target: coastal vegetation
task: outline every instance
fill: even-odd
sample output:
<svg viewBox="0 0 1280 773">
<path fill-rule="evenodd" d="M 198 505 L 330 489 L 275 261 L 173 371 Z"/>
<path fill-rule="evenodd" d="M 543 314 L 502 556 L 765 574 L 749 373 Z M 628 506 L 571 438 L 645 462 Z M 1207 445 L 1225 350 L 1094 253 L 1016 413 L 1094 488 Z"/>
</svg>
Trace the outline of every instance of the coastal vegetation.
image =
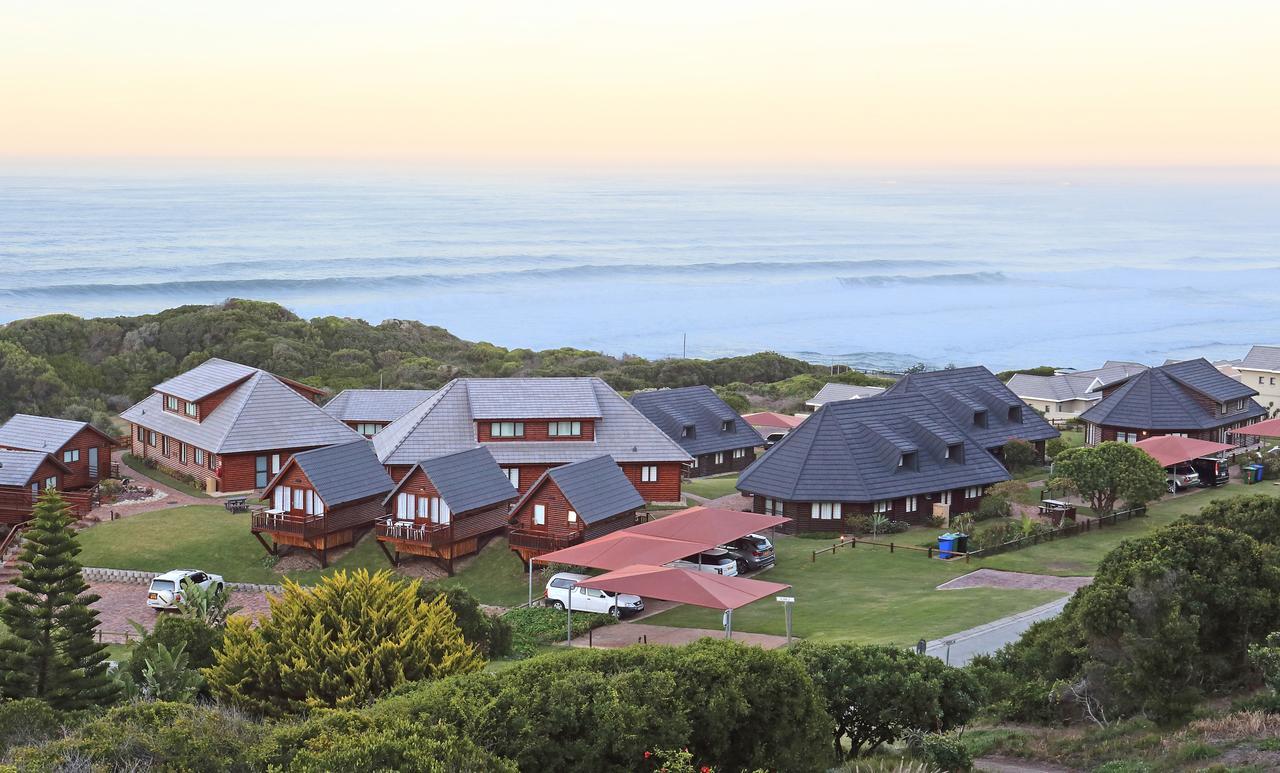
<svg viewBox="0 0 1280 773">
<path fill-rule="evenodd" d="M 708 360 L 688 359 L 655 360 L 569 348 L 536 351 L 463 340 L 441 327 L 405 320 L 388 320 L 375 325 L 359 319 L 328 317 L 305 320 L 275 303 L 231 299 L 219 305 L 178 307 L 154 314 L 86 319 L 62 313 L 15 321 L 0 328 L 0 418 L 19 412 L 88 420 L 108 428 L 115 414 L 149 394 L 152 386 L 214 356 L 235 361 L 332 391 L 348 388 L 437 388 L 454 377 L 599 376 L 619 391 L 704 384 L 714 387 L 737 410 L 756 405 L 795 410 L 827 381 L 876 385 L 889 382 L 853 371 L 832 374 L 831 369 L 769 352 Z"/>
</svg>

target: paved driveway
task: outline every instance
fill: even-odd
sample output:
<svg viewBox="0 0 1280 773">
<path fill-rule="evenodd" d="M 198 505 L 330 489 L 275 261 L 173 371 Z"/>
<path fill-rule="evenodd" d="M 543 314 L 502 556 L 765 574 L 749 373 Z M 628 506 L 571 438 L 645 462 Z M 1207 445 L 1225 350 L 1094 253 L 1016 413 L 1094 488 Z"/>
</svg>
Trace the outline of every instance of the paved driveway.
<svg viewBox="0 0 1280 773">
<path fill-rule="evenodd" d="M 1001 647 L 1018 639 L 1033 623 L 1057 616 L 1069 600 L 1070 596 L 1064 597 L 1032 609 L 945 637 L 927 643 L 926 653 L 944 660 L 954 666 L 964 665 L 977 655 L 993 653 Z M 953 642 L 948 649 L 947 641 Z"/>
<path fill-rule="evenodd" d="M 130 620 L 135 621 L 151 631 L 159 614 L 146 606 L 147 585 L 132 583 L 92 583 L 89 590 L 102 598 L 92 605 L 99 613 L 99 630 L 103 641 L 109 643 L 121 643 L 137 637 Z M 269 613 L 267 594 L 238 591 L 231 591 L 231 605 L 244 607 L 239 613 L 257 617 Z"/>
</svg>

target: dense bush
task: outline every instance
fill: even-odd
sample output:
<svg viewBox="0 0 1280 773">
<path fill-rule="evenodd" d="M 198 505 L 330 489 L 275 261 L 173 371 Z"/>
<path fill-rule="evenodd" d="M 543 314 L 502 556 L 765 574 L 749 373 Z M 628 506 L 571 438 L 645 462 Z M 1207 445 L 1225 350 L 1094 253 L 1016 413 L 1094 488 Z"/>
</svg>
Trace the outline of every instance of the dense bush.
<svg viewBox="0 0 1280 773">
<path fill-rule="evenodd" d="M 982 696 L 981 689 L 970 673 L 947 666 L 938 659 L 895 647 L 846 644 L 818 644 L 804 642 L 794 648 L 793 654 L 804 666 L 823 699 L 831 723 L 830 737 L 836 760 L 843 760 L 845 740 L 855 756 L 894 742 L 911 732 L 945 731 L 965 724 L 976 712 Z"/>
<path fill-rule="evenodd" d="M 545 607 L 524 607 L 510 610 L 503 614 L 502 620 L 512 631 L 512 649 L 516 654 L 526 657 L 532 654 L 538 645 L 565 641 L 568 613 Z M 574 637 L 584 635 L 594 628 L 615 623 L 616 619 L 607 614 L 574 612 L 571 619 Z"/>
<path fill-rule="evenodd" d="M 443 588 L 430 584 L 420 584 L 419 597 L 427 603 L 442 595 L 454 614 L 456 622 L 466 641 L 476 646 L 479 651 L 487 657 L 498 657 L 510 654 L 512 647 L 512 630 L 510 624 L 499 616 L 487 614 L 476 599 L 464 588 L 457 586 Z"/>
<path fill-rule="evenodd" d="M 338 572 L 305 589 L 286 579 L 283 596 L 272 601 L 271 615 L 255 623 L 245 616 L 233 616 L 227 623 L 222 647 L 215 653 L 216 663 L 203 672 L 214 695 L 224 702 L 259 712 L 274 714 L 326 707 L 347 708 L 361 706 L 404 682 L 436 678 L 478 670 L 485 663 L 463 636 L 443 595 L 428 603 L 418 597 L 418 583 L 399 580 L 386 571 L 372 575 L 359 569 L 355 573 Z"/>
<path fill-rule="evenodd" d="M 1138 507 L 1160 498 L 1166 491 L 1166 475 L 1163 468 L 1154 458 L 1133 445 L 1109 441 L 1092 447 L 1076 447 L 1063 452 L 1054 460 L 1054 479 L 1049 481 L 1051 489 L 1074 492 L 1087 499 L 1094 512 L 1100 515 L 1110 514 L 1121 501 L 1128 507 Z"/>
<path fill-rule="evenodd" d="M 658 748 L 688 748 L 695 758 L 722 770 L 772 769 L 802 771 L 822 769 L 829 755 L 823 753 L 826 719 L 820 699 L 800 664 L 786 653 L 709 639 L 684 647 L 633 647 L 622 650 L 579 650 L 540 657 L 499 674 L 482 673 L 416 686 L 376 705 L 370 713 L 377 718 L 406 717 L 413 725 L 449 724 L 488 751 L 513 759 L 521 770 L 635 770 L 645 751 Z"/>
<path fill-rule="evenodd" d="M 1234 530 L 1246 534 L 1263 543 L 1280 546 L 1280 497 L 1260 494 L 1236 496 L 1211 502 L 1195 514 L 1185 516 L 1182 520 L 1188 523 L 1210 525 Z"/>
<path fill-rule="evenodd" d="M 135 682 L 141 683 L 146 661 L 154 657 L 160 644 L 172 651 L 181 647 L 187 655 L 189 667 L 197 670 L 214 665 L 214 650 L 221 643 L 222 635 L 220 630 L 211 627 L 198 620 L 171 614 L 162 614 L 157 620 L 153 630 L 146 635 L 131 650 L 129 659 L 122 669 L 133 678 Z"/>
<path fill-rule="evenodd" d="M 1018 439 L 1011 439 L 1002 448 L 1002 458 L 1007 469 L 1016 473 L 1031 467 L 1039 463 L 1038 453 L 1033 445 L 1026 441 Z"/>
<path fill-rule="evenodd" d="M 0 701 L 0 760 L 6 759 L 11 749 L 18 746 L 38 744 L 54 738 L 64 724 L 71 724 L 79 715 L 66 712 L 57 712 L 47 703 L 38 699 L 27 698 L 19 700 Z"/>
</svg>

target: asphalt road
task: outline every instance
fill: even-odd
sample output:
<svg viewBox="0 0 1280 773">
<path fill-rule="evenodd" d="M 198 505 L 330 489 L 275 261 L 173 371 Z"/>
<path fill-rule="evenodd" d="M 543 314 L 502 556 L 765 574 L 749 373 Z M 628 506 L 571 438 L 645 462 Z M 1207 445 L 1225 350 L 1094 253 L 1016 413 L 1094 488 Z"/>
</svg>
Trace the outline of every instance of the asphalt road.
<svg viewBox="0 0 1280 773">
<path fill-rule="evenodd" d="M 1071 596 L 1064 597 L 1032 609 L 939 639 L 927 643 L 926 653 L 944 660 L 955 666 L 964 665 L 977 655 L 993 653 L 1001 647 L 1018 639 L 1033 623 L 1054 617 L 1060 613 Z M 948 651 L 947 641 L 952 642 Z"/>
</svg>

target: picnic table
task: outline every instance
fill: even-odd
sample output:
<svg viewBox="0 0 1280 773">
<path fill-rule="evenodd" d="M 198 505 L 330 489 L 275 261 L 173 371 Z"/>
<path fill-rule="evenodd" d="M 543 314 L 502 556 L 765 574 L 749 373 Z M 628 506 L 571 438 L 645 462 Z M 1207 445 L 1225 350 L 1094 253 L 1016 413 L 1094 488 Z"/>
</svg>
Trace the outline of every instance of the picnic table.
<svg viewBox="0 0 1280 773">
<path fill-rule="evenodd" d="M 228 512 L 237 513 L 247 512 L 249 509 L 247 497 L 233 497 L 224 500 L 224 507 Z"/>
</svg>

